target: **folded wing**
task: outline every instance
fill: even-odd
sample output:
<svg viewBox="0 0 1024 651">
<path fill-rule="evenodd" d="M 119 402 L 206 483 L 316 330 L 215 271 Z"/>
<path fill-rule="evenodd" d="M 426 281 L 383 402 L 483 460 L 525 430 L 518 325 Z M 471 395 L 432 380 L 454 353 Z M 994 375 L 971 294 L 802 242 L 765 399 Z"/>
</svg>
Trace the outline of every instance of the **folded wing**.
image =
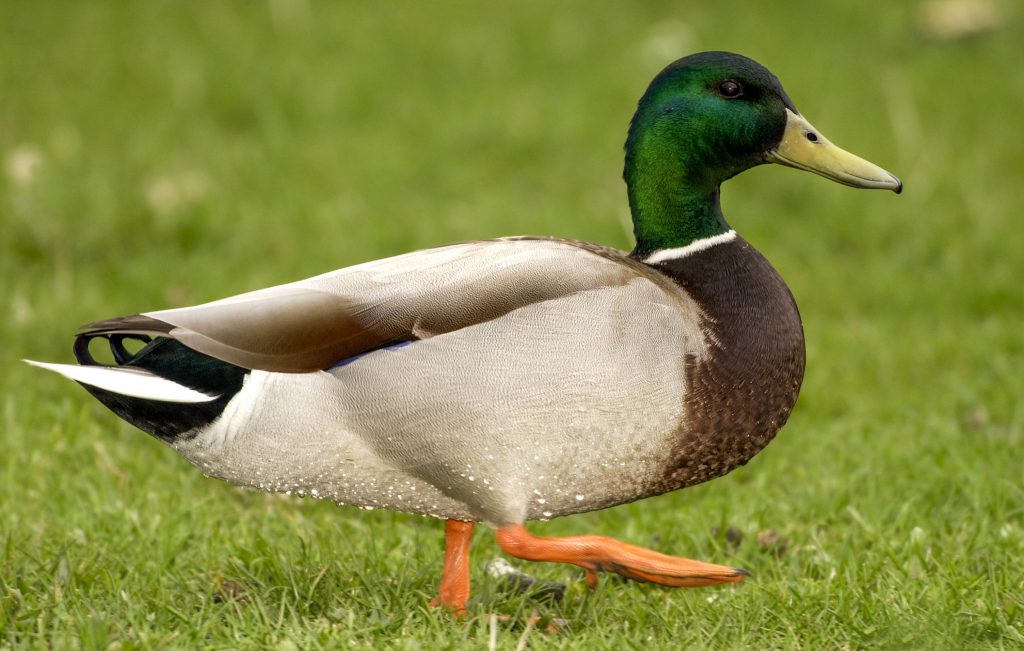
<svg viewBox="0 0 1024 651">
<path fill-rule="evenodd" d="M 619 287 L 641 277 L 660 285 L 665 283 L 658 273 L 630 259 L 622 252 L 567 240 L 528 238 L 507 239 L 464 243 L 429 249 L 346 268 L 297 282 L 247 293 L 193 307 L 157 311 L 85 325 L 81 335 L 92 336 L 119 333 L 133 333 L 171 337 L 200 352 L 245 368 L 284 372 L 302 372 L 323 369 L 352 356 L 401 341 L 424 339 L 495 319 L 521 307 L 598 288 Z"/>
</svg>

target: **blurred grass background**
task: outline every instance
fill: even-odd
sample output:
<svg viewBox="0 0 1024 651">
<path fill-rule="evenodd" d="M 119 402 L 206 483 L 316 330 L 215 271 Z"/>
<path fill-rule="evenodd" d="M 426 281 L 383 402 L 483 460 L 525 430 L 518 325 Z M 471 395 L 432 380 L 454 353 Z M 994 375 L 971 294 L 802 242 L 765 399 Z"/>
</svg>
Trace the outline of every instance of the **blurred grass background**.
<svg viewBox="0 0 1024 651">
<path fill-rule="evenodd" d="M 754 10 L 745 2 L 519 3 L 513 7 L 463 3 L 332 3 L 274 0 L 267 2 L 5 2 L 0 5 L 0 379 L 3 424 L 0 484 L 0 648 L 487 648 L 486 619 L 457 624 L 424 607 L 440 573 L 440 522 L 240 491 L 204 478 L 166 447 L 123 424 L 76 386 L 18 363 L 22 357 L 67 362 L 75 326 L 103 317 L 205 301 L 420 247 L 513 234 L 548 234 L 632 247 L 620 167 L 626 124 L 648 80 L 670 60 L 703 49 L 729 49 L 756 58 L 779 75 L 799 109 L 835 142 L 902 176 L 906 193 L 857 192 L 793 170 L 762 167 L 726 184 L 723 201 L 730 223 L 774 262 L 797 296 L 807 331 L 808 371 L 798 408 L 777 441 L 746 467 L 709 485 L 615 509 L 532 526 L 544 534 L 600 532 L 677 554 L 748 567 L 756 577 L 738 589 L 672 591 L 608 580 L 588 595 L 571 568 L 533 565 L 528 570 L 545 579 L 571 581 L 564 603 L 545 606 L 502 593 L 483 576 L 482 565 L 497 554 L 490 532 L 477 533 L 474 610 L 518 616 L 534 608 L 571 621 L 566 633 L 528 643 L 553 648 L 1017 648 L 1024 643 L 1024 380 L 1022 176 L 1024 169 L 1022 11 L 1014 2 L 960 2 L 981 19 L 976 34 L 957 36 L 971 21 L 955 17 L 951 36 L 929 14 L 943 3 L 901 2 L 839 6 L 799 0 Z M 503 623 L 497 648 L 513 648 L 521 629 Z"/>
</svg>

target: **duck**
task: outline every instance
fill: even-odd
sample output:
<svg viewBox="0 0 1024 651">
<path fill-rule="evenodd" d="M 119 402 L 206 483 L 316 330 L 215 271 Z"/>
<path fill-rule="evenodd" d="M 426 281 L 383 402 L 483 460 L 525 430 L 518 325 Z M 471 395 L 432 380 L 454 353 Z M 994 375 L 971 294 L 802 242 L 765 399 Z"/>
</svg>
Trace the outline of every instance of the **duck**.
<svg viewBox="0 0 1024 651">
<path fill-rule="evenodd" d="M 74 339 L 75 364 L 31 363 L 76 381 L 116 415 L 167 444 L 206 475 L 248 489 L 304 495 L 368 509 L 390 509 L 444 520 L 444 552 L 438 593 L 429 604 L 465 614 L 470 591 L 470 546 L 476 523 L 491 527 L 501 551 L 521 560 L 578 565 L 592 589 L 601 571 L 673 588 L 738 583 L 750 574 L 739 568 L 682 558 L 596 534 L 546 538 L 528 532 L 525 523 L 612 507 L 706 482 L 750 461 L 784 426 L 797 400 L 805 368 L 803 325 L 792 293 L 768 261 L 728 225 L 720 206 L 720 185 L 745 170 L 768 162 L 805 170 L 851 187 L 902 191 L 898 177 L 834 145 L 798 111 L 774 74 L 746 56 L 718 51 L 688 55 L 666 66 L 648 85 L 629 124 L 623 175 L 636 238 L 632 252 L 565 238 L 524 236 L 444 245 L 348 267 L 303 280 L 202 304 L 100 320 L 81 327 Z M 107 362 L 95 357 L 109 347 Z"/>
</svg>

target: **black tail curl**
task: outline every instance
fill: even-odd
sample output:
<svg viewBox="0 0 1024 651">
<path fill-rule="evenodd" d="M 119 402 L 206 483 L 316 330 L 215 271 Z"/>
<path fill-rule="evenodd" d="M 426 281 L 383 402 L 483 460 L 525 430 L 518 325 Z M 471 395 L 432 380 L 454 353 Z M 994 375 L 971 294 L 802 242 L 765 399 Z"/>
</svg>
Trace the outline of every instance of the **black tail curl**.
<svg viewBox="0 0 1024 651">
<path fill-rule="evenodd" d="M 200 428 L 213 422 L 231 399 L 241 388 L 248 370 L 197 352 L 168 337 L 152 337 L 143 334 L 108 332 L 83 332 L 76 337 L 73 347 L 74 354 L 79 364 L 85 366 L 109 366 L 97 361 L 89 349 L 92 341 L 98 337 L 106 340 L 117 366 L 140 368 L 176 383 L 217 398 L 208 402 L 194 403 L 176 403 L 126 396 L 85 384 L 81 385 L 107 407 L 123 419 L 152 435 L 168 442 L 191 437 Z M 144 345 L 133 354 L 125 345 L 125 341 L 137 341 Z"/>
<path fill-rule="evenodd" d="M 89 348 L 92 341 L 97 338 L 107 339 L 110 347 L 111 352 L 117 365 L 128 365 L 146 350 L 145 346 L 154 342 L 153 338 L 146 335 L 117 333 L 84 333 L 76 336 L 73 348 L 74 355 L 79 365 L 86 366 L 103 365 L 93 357 Z M 137 353 L 130 353 L 124 345 L 124 340 L 135 340 L 144 344 L 144 348 Z"/>
</svg>

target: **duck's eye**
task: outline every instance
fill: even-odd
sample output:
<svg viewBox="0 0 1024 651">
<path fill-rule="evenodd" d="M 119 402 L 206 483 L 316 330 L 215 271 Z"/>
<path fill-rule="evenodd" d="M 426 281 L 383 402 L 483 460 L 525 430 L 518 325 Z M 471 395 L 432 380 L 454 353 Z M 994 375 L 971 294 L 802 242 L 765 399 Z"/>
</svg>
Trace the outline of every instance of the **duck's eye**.
<svg viewBox="0 0 1024 651">
<path fill-rule="evenodd" d="M 743 87 L 738 82 L 731 80 L 726 80 L 720 83 L 718 90 L 721 95 L 726 98 L 736 98 L 741 96 L 743 92 Z"/>
</svg>

